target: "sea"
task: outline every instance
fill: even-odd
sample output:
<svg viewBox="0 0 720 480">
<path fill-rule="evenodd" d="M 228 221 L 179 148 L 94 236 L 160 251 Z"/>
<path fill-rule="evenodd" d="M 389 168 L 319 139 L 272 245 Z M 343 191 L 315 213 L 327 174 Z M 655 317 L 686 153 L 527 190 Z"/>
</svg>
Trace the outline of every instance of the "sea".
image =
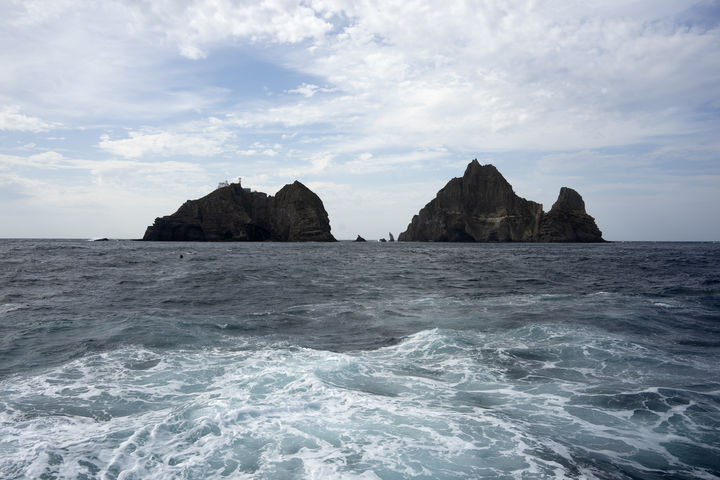
<svg viewBox="0 0 720 480">
<path fill-rule="evenodd" d="M 487 244 L 393 243 L 179 243 L 67 240 L 0 240 L 0 478 L 5 479 L 710 479 L 720 478 L 720 243 Z"/>
</svg>

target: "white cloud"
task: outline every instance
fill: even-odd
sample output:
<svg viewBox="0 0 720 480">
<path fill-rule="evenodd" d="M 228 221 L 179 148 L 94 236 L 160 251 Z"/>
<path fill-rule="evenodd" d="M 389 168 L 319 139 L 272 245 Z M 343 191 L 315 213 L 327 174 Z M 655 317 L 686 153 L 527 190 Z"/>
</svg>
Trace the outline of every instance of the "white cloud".
<svg viewBox="0 0 720 480">
<path fill-rule="evenodd" d="M 410 168 L 428 163 L 434 160 L 442 159 L 447 156 L 447 152 L 441 151 L 418 150 L 399 154 L 382 154 L 374 155 L 369 152 L 365 152 L 346 162 L 339 167 L 342 171 L 354 174 L 366 174 L 375 173 L 393 170 L 400 168 Z"/>
<path fill-rule="evenodd" d="M 307 39 L 321 39 L 333 26 L 318 15 L 312 7 L 299 2 L 280 0 L 266 0 L 262 2 L 238 2 L 227 0 L 200 0 L 181 6 L 173 1 L 149 2 L 140 6 L 137 11 L 154 29 L 159 27 L 169 42 L 177 44 L 181 54 L 192 59 L 204 58 L 208 48 L 218 44 L 226 44 L 235 39 L 247 39 L 253 42 L 267 41 L 279 43 L 295 44 Z"/>
<path fill-rule="evenodd" d="M 130 132 L 128 138 L 113 140 L 107 135 L 103 135 L 98 145 L 101 149 L 126 158 L 138 158 L 149 155 L 173 156 L 184 155 L 207 157 L 220 154 L 228 149 L 227 142 L 232 139 L 232 134 L 226 130 L 216 129 L 211 129 L 204 132 L 197 133 L 149 132 Z"/>
<path fill-rule="evenodd" d="M 65 2 L 50 7 L 39 1 L 28 1 L 10 11 L 5 40 L 23 26 L 41 25 L 43 29 L 16 52 L 4 51 L 2 61 L 16 67 L 0 75 L 0 84 L 7 93 L 30 87 L 45 106 L 62 98 L 87 114 L 103 110 L 129 117 L 175 114 L 217 107 L 229 92 L 211 88 L 188 90 L 169 88 L 179 77 L 176 68 L 166 69 L 170 49 L 191 58 L 201 58 L 215 48 L 249 44 L 285 46 L 272 51 L 273 62 L 319 79 L 325 87 L 307 81 L 285 92 L 298 94 L 300 98 L 274 96 L 272 104 L 238 106 L 239 127 L 282 125 L 292 127 L 332 124 L 333 130 L 351 129 L 353 138 L 383 136 L 387 147 L 452 145 L 465 150 L 523 148 L 577 148 L 630 143 L 671 132 L 693 133 L 701 122 L 692 120 L 696 109 L 720 97 L 720 68 L 714 54 L 720 42 L 719 28 L 692 29 L 674 21 L 689 5 L 669 1 L 587 4 L 562 2 L 492 1 L 345 2 L 268 0 L 260 3 L 222 0 L 127 2 L 118 0 L 96 4 Z"/>
<path fill-rule="evenodd" d="M 20 108 L 16 106 L 8 106 L 0 109 L 0 130 L 11 131 L 16 131 L 41 132 L 51 130 L 54 126 L 36 117 L 26 115 L 20 112 Z"/>
<path fill-rule="evenodd" d="M 236 150 L 232 153 L 248 157 L 259 156 L 274 157 L 278 155 L 282 149 L 282 145 L 276 143 L 271 145 L 258 142 L 254 142 L 249 148 L 240 150 Z"/>
<path fill-rule="evenodd" d="M 94 160 L 69 158 L 55 151 L 47 151 L 41 153 L 25 156 L 0 154 L 0 170 L 16 172 L 22 170 L 39 172 L 27 178 L 35 178 L 46 176 L 48 172 L 61 170 L 72 171 L 84 171 L 90 177 L 98 175 L 103 175 L 116 178 L 123 182 L 131 183 L 176 185 L 193 183 L 202 185 L 213 180 L 208 176 L 206 168 L 195 163 L 174 161 L 147 162 L 134 160 Z M 63 183 L 62 177 L 56 177 L 59 183 Z M 192 182 L 187 181 L 192 178 Z"/>
<path fill-rule="evenodd" d="M 28 159 L 29 163 L 38 166 L 54 168 L 60 165 L 65 159 L 62 154 L 54 151 L 45 152 L 29 156 Z"/>
<path fill-rule="evenodd" d="M 50 151 L 26 156 L 0 154 L 0 194 L 6 204 L 12 207 L 0 210 L 0 222 L 3 226 L 0 236 L 23 237 L 77 237 L 110 236 L 122 238 L 139 238 L 155 217 L 172 213 L 188 198 L 196 198 L 209 192 L 217 177 L 209 172 L 213 168 L 192 163 L 175 161 L 147 162 L 131 160 L 109 160 L 99 161 L 66 157 L 57 152 Z"/>
<path fill-rule="evenodd" d="M 717 19 L 703 18 L 701 23 L 688 23 L 694 3 L 667 0 L 585 2 L 504 0 L 477 2 L 454 0 L 384 1 L 266 0 L 262 2 L 219 0 L 81 2 L 28 0 L 5 5 L 0 24 L 0 42 L 14 47 L 0 50 L 0 100 L 0 131 L 19 132 L 14 152 L 30 151 L 34 154 L 0 161 L 0 169 L 26 168 L 45 180 L 52 171 L 83 172 L 106 188 L 139 180 L 133 169 L 161 177 L 177 167 L 176 186 L 191 185 L 189 170 L 209 184 L 241 174 L 272 185 L 298 178 L 322 185 L 346 185 L 355 201 L 352 206 L 327 186 L 335 216 L 357 220 L 363 190 L 386 200 L 382 186 L 363 184 L 369 178 L 399 182 L 393 193 L 405 196 L 411 188 L 429 188 L 418 208 L 435 195 L 436 175 L 458 175 L 450 167 L 491 151 L 523 192 L 544 191 L 547 184 L 553 197 L 561 181 L 580 187 L 603 184 L 596 191 L 612 202 L 612 188 L 624 183 L 613 177 L 619 170 L 647 186 L 667 167 L 668 145 L 684 179 L 698 164 L 715 176 L 720 88 L 720 30 Z M 281 78 L 251 80 L 259 72 L 243 71 L 241 56 L 257 60 Z M 47 144 L 47 137 L 24 138 L 62 125 L 64 140 Z M 686 158 L 699 144 L 708 150 L 696 159 Z M 405 216 L 398 207 L 386 205 L 387 215 Z M 627 145 L 650 145 L 642 155 Z M 164 161 L 151 166 L 141 161 L 157 157 Z M 195 163 L 172 162 L 197 157 Z"/>
<path fill-rule="evenodd" d="M 696 112 L 720 97 L 720 67 L 713 57 L 720 40 L 720 29 L 696 30 L 676 25 L 672 17 L 686 7 L 666 1 L 647 9 L 614 4 L 576 6 L 563 3 L 497 2 L 475 3 L 430 1 L 392 4 L 359 1 L 348 5 L 318 2 L 308 3 L 326 18 L 335 18 L 334 30 L 314 42 L 312 48 L 285 52 L 282 63 L 325 81 L 329 88 L 306 83 L 287 91 L 303 98 L 285 97 L 251 109 L 244 105 L 232 119 L 236 128 L 302 128 L 337 133 L 344 146 L 330 145 L 334 151 L 351 151 L 351 144 L 375 144 L 374 150 L 395 149 L 439 148 L 449 145 L 455 150 L 474 151 L 525 149 L 576 149 L 633 144 L 668 135 L 696 135 L 708 125 Z M 320 90 L 331 95 L 316 96 Z"/>
<path fill-rule="evenodd" d="M 323 173 L 331 166 L 333 159 L 333 155 L 326 153 L 312 153 L 297 159 L 293 162 L 293 166 L 276 168 L 272 171 L 272 176 L 277 179 L 283 179 L 283 181 L 291 181 L 297 179 L 302 179 L 311 176 L 315 176 Z"/>
<path fill-rule="evenodd" d="M 287 93 L 292 93 L 301 95 L 308 98 L 314 96 L 317 92 L 324 93 L 331 93 L 337 90 L 334 89 L 319 87 L 320 86 L 313 84 L 303 83 L 295 89 L 288 90 Z"/>
<path fill-rule="evenodd" d="M 0 221 L 3 225 L 2 234 L 7 237 L 76 238 L 108 237 L 123 238 L 141 238 L 146 227 L 151 224 L 155 217 L 172 213 L 185 198 L 196 197 L 197 192 L 185 187 L 168 190 L 119 184 L 113 181 L 89 182 L 82 184 L 59 184 L 53 181 L 6 176 L 0 172 L 0 183 L 3 191 L 16 190 L 14 198 L 4 199 L 6 204 L 13 207 L 0 210 Z"/>
<path fill-rule="evenodd" d="M 142 9 L 142 3 L 110 0 L 102 2 L 28 0 L 5 6 L 0 21 L 0 43 L 13 46 L 0 50 L 0 64 L 13 66 L 0 70 L 0 103 L 21 103 L 35 113 L 68 126 L 124 121 L 141 121 L 151 118 L 156 119 L 204 109 L 216 105 L 226 92 L 222 89 L 208 85 L 199 85 L 192 80 L 187 69 L 173 62 L 177 54 L 178 45 L 164 42 L 166 36 L 160 19 L 149 17 Z"/>
</svg>

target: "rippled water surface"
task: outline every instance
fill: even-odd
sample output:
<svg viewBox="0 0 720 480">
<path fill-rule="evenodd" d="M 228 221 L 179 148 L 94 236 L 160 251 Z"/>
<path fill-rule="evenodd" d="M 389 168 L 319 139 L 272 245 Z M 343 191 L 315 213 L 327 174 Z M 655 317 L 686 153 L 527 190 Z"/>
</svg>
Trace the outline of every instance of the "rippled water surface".
<svg viewBox="0 0 720 480">
<path fill-rule="evenodd" d="M 0 478 L 140 479 L 145 478 L 353 478 L 374 479 L 531 478 L 669 479 L 720 478 L 720 244 L 615 243 L 598 245 L 353 243 L 319 244 L 229 244 L 0 240 Z"/>
</svg>

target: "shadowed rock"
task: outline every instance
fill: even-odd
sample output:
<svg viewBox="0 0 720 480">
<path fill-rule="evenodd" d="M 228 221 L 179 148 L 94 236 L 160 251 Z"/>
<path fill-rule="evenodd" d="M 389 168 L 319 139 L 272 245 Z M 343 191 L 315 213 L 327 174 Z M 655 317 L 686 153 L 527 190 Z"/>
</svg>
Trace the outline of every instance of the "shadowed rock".
<svg viewBox="0 0 720 480">
<path fill-rule="evenodd" d="M 594 218 L 586 213 L 585 204 L 581 196 L 573 189 L 566 187 L 562 187 L 557 200 L 549 212 L 542 217 L 536 241 L 545 242 L 603 242 L 602 234 L 595 223 Z"/>
<path fill-rule="evenodd" d="M 542 213 L 542 205 L 517 196 L 510 185 L 493 165 L 481 165 L 474 159 L 467 167 L 463 177 L 450 180 L 438 193 L 436 197 L 414 216 L 406 231 L 399 235 L 398 241 L 433 241 L 450 242 L 531 241 L 537 229 Z"/>
<path fill-rule="evenodd" d="M 563 188 L 560 197 L 549 214 L 544 214 L 541 204 L 527 200 L 516 195 L 511 186 L 493 165 L 480 165 L 477 160 L 473 160 L 467 167 L 463 177 L 452 179 L 438 192 L 437 196 L 414 216 L 406 231 L 399 235 L 398 241 L 479 242 L 526 242 L 541 241 L 554 242 L 577 241 L 603 241 L 600 233 L 591 217 L 585 213 L 583 200 L 574 190 Z"/>
<path fill-rule="evenodd" d="M 320 198 L 300 182 L 296 181 L 292 184 L 286 185 L 273 197 L 261 192 L 253 192 L 244 188 L 238 183 L 224 186 L 197 200 L 188 200 L 174 214 L 156 219 L 153 225 L 147 228 L 143 240 L 164 241 L 336 241 L 330 232 L 329 218 Z"/>
</svg>

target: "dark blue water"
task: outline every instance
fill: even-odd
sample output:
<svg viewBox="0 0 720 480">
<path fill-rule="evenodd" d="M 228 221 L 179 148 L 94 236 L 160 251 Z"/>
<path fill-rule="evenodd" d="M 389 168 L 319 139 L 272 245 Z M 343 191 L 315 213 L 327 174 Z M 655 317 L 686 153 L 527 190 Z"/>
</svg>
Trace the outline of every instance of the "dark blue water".
<svg viewBox="0 0 720 480">
<path fill-rule="evenodd" d="M 602 478 L 720 478 L 720 244 L 617 243 L 596 245 L 351 243 L 323 244 L 218 244 L 0 240 L 0 478 L 138 479 L 143 478 Z"/>
</svg>

